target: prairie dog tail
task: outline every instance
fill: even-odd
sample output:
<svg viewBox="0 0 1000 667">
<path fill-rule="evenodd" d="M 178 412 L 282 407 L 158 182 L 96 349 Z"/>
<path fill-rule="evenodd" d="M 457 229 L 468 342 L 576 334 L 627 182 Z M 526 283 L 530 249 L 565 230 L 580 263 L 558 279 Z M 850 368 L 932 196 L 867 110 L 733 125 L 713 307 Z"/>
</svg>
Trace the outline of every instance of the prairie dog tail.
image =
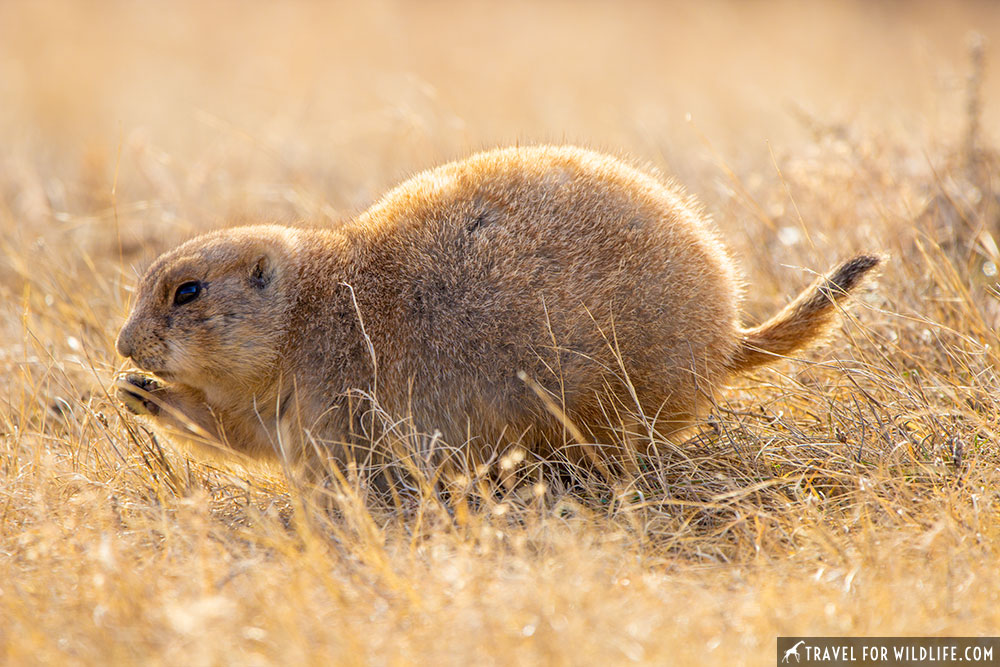
<svg viewBox="0 0 1000 667">
<path fill-rule="evenodd" d="M 880 264 L 882 258 L 872 255 L 859 255 L 845 262 L 826 275 L 819 278 L 777 314 L 759 326 L 740 331 L 740 345 L 729 366 L 735 371 L 741 372 L 775 361 L 777 357 L 788 355 L 805 347 L 826 333 L 836 313 L 836 304 L 843 300 L 853 288 L 857 286 L 868 272 Z"/>
</svg>

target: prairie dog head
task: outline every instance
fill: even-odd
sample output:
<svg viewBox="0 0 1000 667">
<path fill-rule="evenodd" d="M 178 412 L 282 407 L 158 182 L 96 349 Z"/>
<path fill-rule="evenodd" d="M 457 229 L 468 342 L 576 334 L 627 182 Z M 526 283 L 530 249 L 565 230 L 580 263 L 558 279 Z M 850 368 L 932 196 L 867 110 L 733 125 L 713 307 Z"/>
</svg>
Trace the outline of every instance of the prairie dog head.
<svg viewBox="0 0 1000 667">
<path fill-rule="evenodd" d="M 287 314 L 295 300 L 298 273 L 295 260 L 296 236 L 293 229 L 264 226 L 228 229 L 198 237 L 159 257 L 140 281 L 133 310 L 118 335 L 116 346 L 121 355 L 132 359 L 135 365 L 164 379 L 201 390 L 210 395 L 228 387 L 250 390 L 272 372 L 287 332 Z"/>
</svg>

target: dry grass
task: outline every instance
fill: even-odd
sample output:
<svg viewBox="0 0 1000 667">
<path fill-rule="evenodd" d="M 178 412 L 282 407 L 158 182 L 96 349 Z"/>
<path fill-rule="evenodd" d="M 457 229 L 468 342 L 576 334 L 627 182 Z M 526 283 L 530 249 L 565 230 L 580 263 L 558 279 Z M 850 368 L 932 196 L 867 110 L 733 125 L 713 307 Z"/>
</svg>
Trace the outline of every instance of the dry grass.
<svg viewBox="0 0 1000 667">
<path fill-rule="evenodd" d="M 0 4 L 0 374 L 0 660 L 12 663 L 446 663 L 451 664 L 770 663 L 777 635 L 1000 634 L 1000 518 L 997 240 L 1000 234 L 1000 173 L 990 134 L 963 135 L 981 106 L 980 128 L 997 127 L 1000 86 L 994 53 L 1000 32 L 988 33 L 976 98 L 967 95 L 967 28 L 1000 25 L 1000 8 L 986 4 L 629 4 L 368 4 L 363 9 L 312 4 L 21 3 Z M 408 501 L 362 504 L 349 484 L 335 484 L 321 511 L 313 494 L 287 488 L 279 475 L 232 475 L 165 454 L 105 393 L 120 364 L 111 344 L 128 306 L 136 271 L 160 251 L 197 231 L 249 218 L 335 224 L 408 172 L 483 146 L 562 139 L 623 152 L 675 174 L 707 202 L 748 276 L 748 317 L 763 318 L 819 270 L 858 249 L 886 250 L 892 257 L 876 287 L 860 298 L 830 346 L 741 381 L 695 437 L 664 452 L 633 485 L 610 490 L 595 484 L 528 497 L 440 498 L 426 488 Z"/>
</svg>

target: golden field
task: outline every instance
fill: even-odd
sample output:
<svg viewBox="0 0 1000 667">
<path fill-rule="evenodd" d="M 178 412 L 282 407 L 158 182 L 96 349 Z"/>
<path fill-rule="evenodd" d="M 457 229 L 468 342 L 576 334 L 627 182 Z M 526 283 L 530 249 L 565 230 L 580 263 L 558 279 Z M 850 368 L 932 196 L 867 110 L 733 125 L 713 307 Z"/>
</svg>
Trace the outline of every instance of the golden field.
<svg viewBox="0 0 1000 667">
<path fill-rule="evenodd" d="M 10 664 L 773 664 L 778 635 L 1000 635 L 1000 398 L 997 273 L 1000 256 L 1000 136 L 1000 6 L 984 3 L 456 3 L 10 2 L 0 3 L 0 660 Z M 662 443 L 665 455 L 642 480 L 524 494 L 486 493 L 473 504 L 440 495 L 428 484 L 409 502 L 367 502 L 341 483 L 324 500 L 274 471 L 223 470 L 170 453 L 108 396 L 112 380 L 125 367 L 112 345 L 142 270 L 158 253 L 200 231 L 253 220 L 336 225 L 412 172 L 487 147 L 532 142 L 572 142 L 615 153 L 674 176 L 705 203 L 741 265 L 747 283 L 746 320 L 760 322 L 835 261 L 864 250 L 888 254 L 882 275 L 855 300 L 830 344 L 740 380 L 687 442 Z"/>
</svg>

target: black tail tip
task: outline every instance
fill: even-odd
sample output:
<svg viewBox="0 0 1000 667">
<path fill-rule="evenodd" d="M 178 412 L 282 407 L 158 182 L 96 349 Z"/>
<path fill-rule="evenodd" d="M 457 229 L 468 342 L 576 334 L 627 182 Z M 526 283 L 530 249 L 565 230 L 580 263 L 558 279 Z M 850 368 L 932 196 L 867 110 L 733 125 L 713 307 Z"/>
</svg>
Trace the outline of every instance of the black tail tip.
<svg viewBox="0 0 1000 667">
<path fill-rule="evenodd" d="M 831 274 L 822 289 L 831 298 L 848 292 L 858 285 L 867 273 L 882 263 L 883 257 L 872 254 L 861 254 L 843 263 Z"/>
</svg>

